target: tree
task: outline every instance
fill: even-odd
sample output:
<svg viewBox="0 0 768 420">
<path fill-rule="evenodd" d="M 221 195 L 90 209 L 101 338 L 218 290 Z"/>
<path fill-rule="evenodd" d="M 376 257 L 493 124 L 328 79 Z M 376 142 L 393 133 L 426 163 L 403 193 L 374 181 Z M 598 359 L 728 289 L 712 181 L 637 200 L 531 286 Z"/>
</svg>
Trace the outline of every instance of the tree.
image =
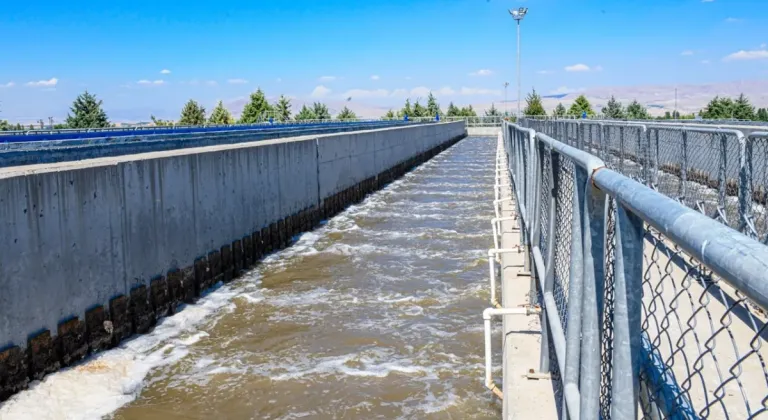
<svg viewBox="0 0 768 420">
<path fill-rule="evenodd" d="M 605 108 L 603 108 L 603 113 L 605 118 L 612 119 L 621 119 L 625 118 L 624 110 L 622 104 L 616 100 L 614 96 L 612 95 Z"/>
<path fill-rule="evenodd" d="M 473 105 L 469 105 L 466 107 L 462 107 L 460 110 L 460 116 L 465 117 L 476 117 L 477 115 L 475 111 L 472 106 Z"/>
<path fill-rule="evenodd" d="M 759 108 L 756 114 L 756 120 L 761 121 L 768 121 L 768 109 L 764 108 Z"/>
<path fill-rule="evenodd" d="M 452 103 L 454 102 L 450 102 L 448 107 L 447 109 L 446 116 L 449 117 L 456 117 L 460 116 L 461 110 Z"/>
<path fill-rule="evenodd" d="M 67 126 L 71 128 L 102 128 L 110 126 L 107 116 L 102 107 L 102 101 L 97 99 L 95 95 L 91 94 L 87 91 L 77 97 L 73 103 L 71 110 L 72 115 L 68 114 L 66 121 Z"/>
<path fill-rule="evenodd" d="M 485 116 L 490 117 L 501 116 L 501 112 L 496 108 L 494 103 L 493 102 L 491 107 L 492 108 L 490 108 L 484 112 Z"/>
<path fill-rule="evenodd" d="M 427 113 L 429 117 L 434 117 L 438 115 L 442 115 L 442 112 L 432 92 L 430 92 L 428 96 L 427 107 Z"/>
<path fill-rule="evenodd" d="M 703 119 L 726 119 L 731 118 L 733 114 L 734 102 L 729 98 L 720 98 L 719 96 L 715 96 L 700 113 Z"/>
<path fill-rule="evenodd" d="M 195 101 L 190 99 L 185 105 L 182 110 L 181 115 L 179 121 L 179 125 L 201 125 L 205 124 L 206 120 L 205 113 L 205 108 L 200 105 Z"/>
<path fill-rule="evenodd" d="M 732 118 L 743 120 L 755 120 L 755 108 L 745 96 L 743 93 L 734 101 L 733 106 Z"/>
<path fill-rule="evenodd" d="M 392 109 L 389 109 L 387 113 L 385 114 L 384 118 L 387 119 L 395 119 L 396 117 L 396 116 Z"/>
<path fill-rule="evenodd" d="M 566 114 L 566 109 L 563 105 L 562 103 L 558 103 L 557 107 L 553 110 L 553 116 L 556 117 L 564 117 Z"/>
<path fill-rule="evenodd" d="M 217 124 L 221 125 L 232 124 L 234 123 L 234 119 L 228 109 L 224 107 L 223 102 L 220 100 L 214 109 L 211 113 L 209 120 L 209 124 Z"/>
<path fill-rule="evenodd" d="M 352 111 L 346 106 L 345 105 L 341 112 L 337 115 L 336 119 L 341 120 L 346 120 L 355 119 L 357 118 L 356 114 Z"/>
<path fill-rule="evenodd" d="M 400 110 L 398 116 L 402 117 L 407 116 L 413 116 L 413 112 L 411 108 L 410 99 L 408 98 L 405 103 L 404 107 Z"/>
<path fill-rule="evenodd" d="M 291 120 L 291 103 L 290 99 L 286 98 L 285 96 L 281 95 L 277 102 L 274 106 L 274 109 L 276 113 L 276 117 L 279 121 L 283 122 Z"/>
<path fill-rule="evenodd" d="M 325 104 L 319 102 L 315 102 L 312 107 L 312 111 L 316 119 L 323 120 L 330 120 L 331 118 L 330 112 Z"/>
<path fill-rule="evenodd" d="M 171 126 L 175 124 L 174 121 L 170 120 L 164 120 L 156 118 L 154 115 L 151 115 L 151 119 L 153 123 L 153 125 L 158 126 Z"/>
<path fill-rule="evenodd" d="M 546 116 L 546 112 L 543 107 L 542 103 L 542 99 L 540 95 L 536 93 L 535 89 L 533 89 L 532 92 L 527 95 L 526 100 L 526 106 L 523 111 L 524 115 L 529 116 Z"/>
<path fill-rule="evenodd" d="M 576 116 L 580 118 L 585 111 L 588 117 L 596 115 L 592 109 L 591 105 L 587 99 L 584 95 L 579 95 L 571 106 L 568 111 L 568 115 Z"/>
<path fill-rule="evenodd" d="M 663 119 L 672 119 L 672 116 L 670 112 L 668 111 L 666 111 L 664 115 Z"/>
<path fill-rule="evenodd" d="M 296 116 L 295 119 L 298 121 L 308 120 L 312 120 L 316 119 L 315 115 L 311 108 L 309 108 L 305 105 L 303 105 L 300 111 Z"/>
<path fill-rule="evenodd" d="M 259 87 L 256 92 L 251 93 L 249 102 L 243 109 L 239 122 L 249 124 L 257 123 L 266 120 L 268 117 L 268 113 L 272 110 L 262 90 Z"/>
<path fill-rule="evenodd" d="M 413 117 L 427 117 L 428 115 L 427 108 L 421 105 L 419 100 L 417 99 L 414 105 L 413 110 Z"/>
<path fill-rule="evenodd" d="M 627 107 L 626 110 L 627 118 L 632 119 L 650 119 L 650 115 L 648 113 L 646 108 L 640 104 L 637 100 L 633 100 Z"/>
</svg>

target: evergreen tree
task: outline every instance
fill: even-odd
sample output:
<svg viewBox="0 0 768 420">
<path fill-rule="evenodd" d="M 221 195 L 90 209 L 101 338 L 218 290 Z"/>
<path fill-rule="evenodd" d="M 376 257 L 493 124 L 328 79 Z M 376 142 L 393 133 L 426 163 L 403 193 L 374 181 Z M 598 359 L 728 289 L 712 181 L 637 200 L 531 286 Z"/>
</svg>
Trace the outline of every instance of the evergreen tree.
<svg viewBox="0 0 768 420">
<path fill-rule="evenodd" d="M 460 116 L 465 117 L 476 117 L 477 115 L 475 111 L 472 106 L 473 105 L 469 105 L 466 107 L 462 107 L 460 111 Z"/>
<path fill-rule="evenodd" d="M 297 121 L 312 120 L 316 119 L 315 115 L 311 108 L 309 108 L 305 105 L 303 105 L 299 113 L 297 114 L 295 118 Z"/>
<path fill-rule="evenodd" d="M 568 115 L 576 116 L 580 118 L 585 111 L 588 116 L 594 116 L 595 114 L 592 108 L 590 103 L 584 95 L 579 95 L 571 106 L 568 111 Z"/>
<path fill-rule="evenodd" d="M 637 100 L 633 100 L 627 107 L 626 110 L 627 118 L 632 119 L 650 119 L 650 115 L 648 114 L 647 109 L 640 104 Z"/>
<path fill-rule="evenodd" d="M 403 117 L 407 115 L 407 116 L 412 117 L 413 115 L 413 111 L 411 108 L 410 99 L 406 99 L 405 105 L 404 106 L 399 113 L 398 116 Z"/>
<path fill-rule="evenodd" d="M 616 100 L 614 96 L 612 95 L 606 106 L 603 110 L 604 117 L 608 119 L 621 119 L 625 118 L 624 110 L 622 104 Z"/>
<path fill-rule="evenodd" d="M 734 101 L 733 106 L 732 118 L 742 120 L 755 120 L 755 108 L 745 96 L 743 93 Z"/>
<path fill-rule="evenodd" d="M 170 126 L 175 125 L 174 121 L 170 120 L 164 120 L 156 118 L 154 115 L 151 115 L 151 119 L 154 125 L 157 126 Z"/>
<path fill-rule="evenodd" d="M 256 92 L 251 93 L 250 98 L 250 102 L 244 106 L 239 122 L 241 123 L 252 124 L 267 120 L 270 111 L 272 110 L 262 90 L 259 87 Z"/>
<path fill-rule="evenodd" d="M 761 121 L 768 121 L 768 109 L 764 108 L 759 108 L 756 114 L 756 120 Z"/>
<path fill-rule="evenodd" d="M 460 116 L 461 112 L 461 110 L 452 103 L 454 102 L 450 102 L 448 107 L 447 109 L 446 116 L 449 117 L 456 117 Z"/>
<path fill-rule="evenodd" d="M 205 124 L 206 120 L 205 112 L 205 108 L 200 105 L 194 100 L 189 100 L 185 105 L 181 112 L 181 116 L 179 120 L 179 125 L 201 125 Z"/>
<path fill-rule="evenodd" d="M 442 115 L 442 112 L 432 92 L 430 92 L 428 97 L 427 106 L 427 112 L 428 116 L 433 117 L 437 115 Z"/>
<path fill-rule="evenodd" d="M 385 114 L 384 118 L 387 119 L 392 119 L 396 118 L 396 116 L 392 109 L 389 109 L 387 113 Z"/>
<path fill-rule="evenodd" d="M 341 120 L 348 120 L 355 119 L 357 118 L 356 114 L 352 111 L 346 106 L 345 105 L 341 112 L 337 115 L 336 119 Z"/>
<path fill-rule="evenodd" d="M 664 115 L 663 119 L 672 119 L 672 116 L 670 112 L 668 111 L 666 111 Z"/>
<path fill-rule="evenodd" d="M 0 120 L 0 131 L 10 131 L 12 128 L 11 124 L 6 120 Z"/>
<path fill-rule="evenodd" d="M 67 126 L 71 128 L 102 128 L 110 126 L 107 116 L 102 107 L 102 101 L 97 99 L 95 95 L 91 94 L 86 90 L 83 94 L 79 95 L 75 100 L 71 108 L 71 116 L 69 113 L 66 120 Z"/>
<path fill-rule="evenodd" d="M 536 93 L 534 88 L 531 93 L 527 95 L 526 100 L 526 106 L 523 112 L 525 116 L 546 116 L 546 112 L 543 107 L 542 103 L 542 99 L 540 95 Z"/>
<path fill-rule="evenodd" d="M 276 119 L 282 122 L 289 121 L 291 118 L 291 103 L 290 99 L 286 98 L 285 96 L 281 95 L 274 107 L 276 114 Z"/>
<path fill-rule="evenodd" d="M 705 109 L 700 112 L 702 118 L 709 119 L 728 119 L 733 116 L 734 102 L 729 98 L 721 98 L 718 95 L 707 104 Z"/>
<path fill-rule="evenodd" d="M 556 107 L 553 111 L 553 116 L 556 117 L 564 117 L 566 114 L 566 109 L 561 102 Z"/>
<path fill-rule="evenodd" d="M 485 116 L 490 117 L 501 116 L 501 112 L 496 108 L 494 103 L 493 102 L 491 107 L 492 108 L 490 108 L 484 112 Z"/>
<path fill-rule="evenodd" d="M 325 104 L 319 102 L 315 102 L 312 107 L 312 111 L 316 119 L 321 120 L 330 120 L 331 118 L 330 112 Z"/>
<path fill-rule="evenodd" d="M 411 115 L 415 118 L 426 117 L 428 116 L 427 108 L 421 105 L 419 100 L 417 99 L 414 105 L 413 110 L 413 115 Z"/>
<path fill-rule="evenodd" d="M 234 119 L 228 109 L 224 107 L 223 103 L 221 99 L 211 113 L 209 120 L 209 123 L 219 125 L 234 124 Z"/>
</svg>

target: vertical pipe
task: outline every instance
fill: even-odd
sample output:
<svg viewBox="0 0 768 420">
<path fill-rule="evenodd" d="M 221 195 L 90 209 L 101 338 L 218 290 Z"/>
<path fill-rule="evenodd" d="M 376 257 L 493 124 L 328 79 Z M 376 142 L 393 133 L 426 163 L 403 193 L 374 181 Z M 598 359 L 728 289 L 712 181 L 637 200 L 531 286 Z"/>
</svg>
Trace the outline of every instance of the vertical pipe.
<svg viewBox="0 0 768 420">
<path fill-rule="evenodd" d="M 521 61 L 520 62 L 521 53 L 520 44 L 521 46 L 520 33 L 520 21 L 518 18 L 517 23 L 517 80 L 518 84 L 517 105 L 517 118 L 521 118 L 521 112 L 520 108 L 521 104 Z"/>
<path fill-rule="evenodd" d="M 619 151 L 619 173 L 625 174 L 624 169 L 625 148 L 624 135 L 624 126 L 619 126 L 619 144 L 620 142 Z"/>
<path fill-rule="evenodd" d="M 550 188 L 548 192 L 548 198 L 550 202 L 548 218 L 549 230 L 547 248 L 547 255 L 542 257 L 546 258 L 545 269 L 544 288 L 542 291 L 542 296 L 552 292 L 554 279 L 554 248 L 553 244 L 555 235 L 556 223 L 556 197 L 559 186 L 559 172 L 560 168 L 558 155 L 550 152 L 550 165 L 548 177 L 551 181 Z M 541 345 L 541 355 L 540 366 L 542 372 L 548 372 L 550 357 L 548 343 L 542 340 Z M 548 324 L 546 310 L 555 308 L 550 308 L 542 301 L 542 328 L 546 325 L 548 331 Z"/>
<path fill-rule="evenodd" d="M 597 419 L 599 414 L 599 403 L 601 375 L 601 321 L 603 316 L 604 264 L 605 235 L 606 195 L 592 184 L 588 178 L 587 183 L 578 185 L 585 189 L 584 226 L 583 242 L 584 246 L 582 324 L 582 334 L 580 391 L 581 395 L 580 410 L 580 420 Z"/>
<path fill-rule="evenodd" d="M 718 176 L 718 203 L 717 216 L 722 220 L 720 221 L 727 224 L 727 215 L 725 211 L 727 179 L 727 153 L 728 149 L 727 144 L 727 135 L 723 133 L 720 136 L 720 154 Z"/>
<path fill-rule="evenodd" d="M 617 419 L 636 419 L 639 393 L 639 378 L 641 358 L 642 335 L 641 322 L 643 262 L 643 220 L 629 211 L 617 200 L 617 214 L 615 234 L 616 245 L 614 271 L 614 338 L 611 417 Z"/>
<path fill-rule="evenodd" d="M 659 129 L 652 129 L 655 133 L 655 154 L 652 154 L 652 172 L 653 170 L 652 177 L 652 186 L 657 189 L 658 185 L 659 160 L 660 151 L 659 146 Z"/>
<path fill-rule="evenodd" d="M 740 216 L 739 231 L 752 237 L 756 236 L 750 227 L 752 218 L 751 212 L 752 210 L 752 199 L 753 154 L 753 143 L 749 138 L 740 144 L 740 158 L 739 191 L 739 210 Z"/>
</svg>

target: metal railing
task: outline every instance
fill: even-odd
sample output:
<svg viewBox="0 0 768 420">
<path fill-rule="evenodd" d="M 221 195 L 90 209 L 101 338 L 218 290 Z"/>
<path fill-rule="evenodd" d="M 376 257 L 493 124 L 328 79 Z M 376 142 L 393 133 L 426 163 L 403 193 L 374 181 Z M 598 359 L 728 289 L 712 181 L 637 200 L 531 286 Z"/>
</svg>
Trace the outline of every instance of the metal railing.
<svg viewBox="0 0 768 420">
<path fill-rule="evenodd" d="M 768 412 L 768 381 L 765 310 L 768 306 L 768 247 L 720 222 L 728 221 L 728 206 L 693 208 L 692 204 L 711 199 L 692 193 L 673 198 L 654 188 L 668 175 L 678 176 L 677 192 L 687 191 L 687 178 L 706 179 L 715 174 L 722 181 L 736 174 L 728 159 L 733 151 L 728 139 L 745 146 L 741 156 L 748 159 L 755 149 L 766 150 L 768 133 L 755 133 L 746 140 L 731 132 L 716 133 L 689 131 L 678 139 L 665 131 L 607 124 L 552 124 L 549 135 L 506 122 L 502 133 L 521 229 L 521 241 L 532 262 L 531 274 L 542 305 L 541 371 L 551 373 L 559 410 L 573 419 L 696 418 L 752 418 Z M 729 193 L 727 181 L 716 187 L 716 202 Z M 682 162 L 679 173 L 669 166 L 672 162 Z M 686 172 L 692 161 L 698 173 Z M 700 151 L 717 150 L 714 158 Z M 755 168 L 742 162 L 734 167 Z M 664 152 L 680 145 L 676 152 Z"/>
</svg>

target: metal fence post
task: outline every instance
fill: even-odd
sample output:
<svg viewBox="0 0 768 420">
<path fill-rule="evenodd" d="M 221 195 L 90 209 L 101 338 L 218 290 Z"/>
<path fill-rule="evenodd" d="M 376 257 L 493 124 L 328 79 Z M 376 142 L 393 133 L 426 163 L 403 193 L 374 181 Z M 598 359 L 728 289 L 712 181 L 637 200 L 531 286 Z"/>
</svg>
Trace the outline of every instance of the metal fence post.
<svg viewBox="0 0 768 420">
<path fill-rule="evenodd" d="M 752 202 L 753 198 L 752 185 L 753 167 L 752 169 L 753 157 L 753 142 L 748 138 L 745 142 L 740 145 L 739 203 L 739 210 L 740 216 L 739 231 L 751 237 L 758 237 L 752 228 Z"/>
<path fill-rule="evenodd" d="M 688 157 L 688 132 L 684 129 L 682 132 L 682 160 L 680 166 L 680 175 L 681 179 L 680 186 L 679 198 L 681 202 L 685 203 L 686 199 L 687 191 L 687 179 Z"/>
<path fill-rule="evenodd" d="M 601 323 L 603 318 L 604 268 L 605 231 L 606 195 L 592 184 L 589 179 L 584 186 L 586 199 L 584 205 L 584 226 L 583 243 L 584 247 L 582 323 L 581 366 L 580 391 L 581 392 L 580 419 L 597 419 L 599 415 L 599 403 L 601 379 L 601 340 L 602 336 Z"/>
<path fill-rule="evenodd" d="M 549 179 L 551 180 L 548 198 L 550 200 L 548 208 L 549 212 L 547 221 L 549 228 L 548 233 L 547 255 L 543 256 L 546 260 L 545 265 L 546 269 L 543 283 L 544 287 L 542 291 L 542 295 L 553 291 L 554 283 L 554 238 L 556 226 L 556 219 L 557 191 L 559 187 L 559 174 L 560 168 L 558 156 L 549 150 L 550 158 Z M 549 349 L 549 328 L 548 323 L 547 310 L 557 308 L 548 308 L 542 301 L 541 321 L 542 329 L 542 337 L 544 337 L 544 328 L 547 332 L 546 341 L 542 338 L 540 356 L 540 370 L 543 372 L 549 372 L 549 364 L 551 356 Z"/>
<path fill-rule="evenodd" d="M 727 177 L 727 137 L 724 133 L 720 135 L 720 155 L 718 173 L 718 201 L 717 216 L 723 223 L 728 224 L 727 215 L 725 211 L 726 199 Z"/>
<path fill-rule="evenodd" d="M 582 226 L 583 220 L 582 211 L 584 207 L 584 193 L 583 188 L 589 176 L 584 169 L 574 164 L 574 177 L 572 211 L 570 254 L 570 266 L 567 309 L 566 351 L 565 358 L 564 387 L 566 391 L 570 388 L 574 388 L 578 391 L 580 361 L 582 319 L 583 274 L 583 249 Z M 569 411 L 579 412 L 579 407 L 569 407 Z M 578 404 L 578 401 L 568 401 L 569 404 Z"/>
<path fill-rule="evenodd" d="M 618 168 L 620 173 L 625 174 L 624 169 L 625 149 L 624 126 L 620 126 L 619 129 L 619 163 Z"/>
<path fill-rule="evenodd" d="M 639 376 L 641 360 L 642 332 L 641 326 L 643 263 L 643 220 L 629 211 L 617 200 L 617 216 L 615 234 L 616 244 L 614 270 L 614 336 L 611 417 L 617 419 L 636 419 L 639 393 Z"/>
<path fill-rule="evenodd" d="M 655 131 L 655 154 L 652 153 L 652 171 L 653 169 L 652 178 L 652 188 L 658 188 L 659 157 L 660 152 L 659 145 L 659 129 L 651 129 Z"/>
</svg>

